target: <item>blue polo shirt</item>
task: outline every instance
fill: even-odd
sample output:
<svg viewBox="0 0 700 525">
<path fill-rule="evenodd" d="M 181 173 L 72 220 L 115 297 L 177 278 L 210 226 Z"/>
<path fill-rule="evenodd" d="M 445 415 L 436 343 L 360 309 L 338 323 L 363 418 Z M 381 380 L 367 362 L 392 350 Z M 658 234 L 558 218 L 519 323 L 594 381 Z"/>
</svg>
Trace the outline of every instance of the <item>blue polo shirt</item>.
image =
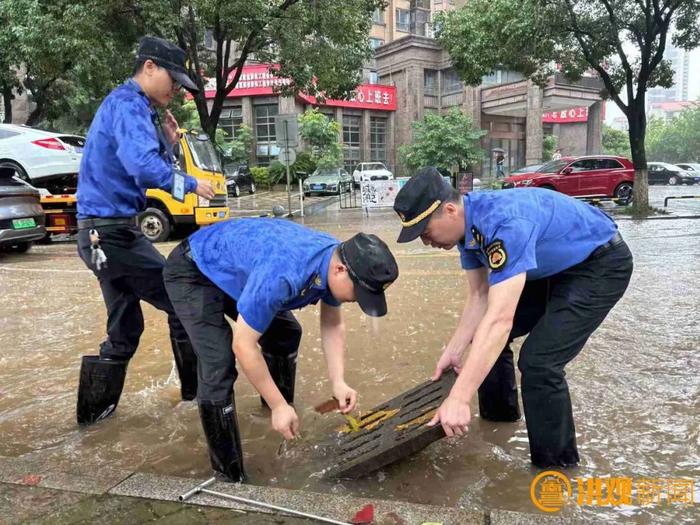
<svg viewBox="0 0 700 525">
<path fill-rule="evenodd" d="M 189 241 L 192 257 L 200 271 L 229 296 L 236 300 L 238 312 L 252 328 L 261 333 L 265 331 L 278 312 L 295 309 L 322 301 L 335 307 L 341 305 L 332 295 L 328 286 L 328 270 L 332 255 L 339 244 L 338 240 L 331 236 L 283 219 L 245 218 L 225 221 L 203 228 L 189 237 Z"/>
<path fill-rule="evenodd" d="M 160 189 L 171 192 L 173 176 L 173 168 L 164 141 L 164 137 L 160 137 L 156 112 L 148 98 L 134 80 L 130 80 L 115 89 L 104 99 L 95 115 L 89 130 L 79 169 L 77 200 L 78 218 L 99 217 L 132 217 L 144 210 L 146 202 L 146 189 Z M 185 176 L 185 192 L 193 192 L 197 184 L 193 177 Z"/>
<path fill-rule="evenodd" d="M 493 285 L 526 271 L 527 280 L 540 279 L 554 275 L 583 261 L 598 247 L 609 241 L 615 234 L 617 226 L 609 216 L 591 205 L 551 190 L 535 188 L 525 188 L 485 192 L 469 193 L 464 197 L 465 215 L 465 239 L 458 244 L 463 269 L 489 268 L 489 284 Z"/>
</svg>

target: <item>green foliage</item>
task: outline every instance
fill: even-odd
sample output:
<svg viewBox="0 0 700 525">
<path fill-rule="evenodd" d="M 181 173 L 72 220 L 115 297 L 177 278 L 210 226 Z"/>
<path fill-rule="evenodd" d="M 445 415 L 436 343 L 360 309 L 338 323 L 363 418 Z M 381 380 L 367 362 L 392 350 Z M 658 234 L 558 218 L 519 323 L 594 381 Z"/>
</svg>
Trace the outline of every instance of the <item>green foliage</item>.
<svg viewBox="0 0 700 525">
<path fill-rule="evenodd" d="M 317 109 L 309 109 L 303 114 L 299 116 L 299 131 L 301 136 L 311 149 L 311 158 L 316 166 L 322 168 L 334 168 L 342 166 L 343 160 L 343 154 L 342 147 L 340 143 L 340 126 L 338 122 L 330 119 L 324 115 Z"/>
<path fill-rule="evenodd" d="M 302 151 L 296 155 L 296 160 L 292 167 L 295 173 L 303 172 L 310 176 L 317 167 L 317 166 L 310 153 Z"/>
<path fill-rule="evenodd" d="M 410 145 L 402 146 L 399 150 L 404 166 L 413 171 L 425 166 L 433 166 L 450 170 L 456 167 L 465 168 L 481 159 L 483 153 L 479 146 L 480 139 L 486 132 L 474 128 L 470 117 L 454 108 L 444 115 L 427 113 L 422 121 L 418 121 L 413 124 L 413 140 Z"/>
<path fill-rule="evenodd" d="M 269 172 L 270 180 L 271 184 L 278 184 L 282 183 L 286 184 L 286 166 L 278 161 L 273 161 L 269 168 Z M 292 174 L 290 169 L 290 171 L 290 177 Z"/>
<path fill-rule="evenodd" d="M 255 166 L 250 168 L 251 173 L 254 179 L 255 183 L 257 187 L 261 187 L 265 186 L 269 189 L 271 186 L 270 173 L 268 167 L 259 167 Z"/>
<path fill-rule="evenodd" d="M 621 156 L 628 158 L 631 156 L 630 149 L 629 137 L 627 132 L 619 130 L 603 123 L 602 134 L 602 151 L 606 154 Z"/>
<path fill-rule="evenodd" d="M 668 121 L 657 119 L 651 119 L 648 124 L 646 141 L 648 158 L 653 161 L 661 161 L 673 163 L 694 162 L 700 160 L 700 106 L 681 111 L 677 116 Z"/>
<path fill-rule="evenodd" d="M 247 162 L 250 154 L 253 140 L 252 131 L 250 127 L 242 123 L 235 131 L 235 136 L 233 140 L 225 143 L 225 147 L 227 151 L 227 155 L 235 161 L 238 162 Z M 219 131 L 224 131 L 217 128 L 217 135 Z"/>
<path fill-rule="evenodd" d="M 542 154 L 543 162 L 551 161 L 553 155 L 556 150 L 558 143 L 558 137 L 552 135 L 548 135 L 543 138 Z"/>
</svg>

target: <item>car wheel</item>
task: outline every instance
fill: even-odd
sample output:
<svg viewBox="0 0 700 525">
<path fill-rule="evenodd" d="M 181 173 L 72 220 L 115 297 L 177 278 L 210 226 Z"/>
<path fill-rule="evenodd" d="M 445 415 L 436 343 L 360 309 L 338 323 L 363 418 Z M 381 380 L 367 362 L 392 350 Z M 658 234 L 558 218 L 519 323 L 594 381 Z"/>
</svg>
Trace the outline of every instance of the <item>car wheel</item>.
<svg viewBox="0 0 700 525">
<path fill-rule="evenodd" d="M 679 179 L 677 176 L 673 175 L 674 176 L 670 176 L 668 180 L 668 184 L 674 186 L 678 184 L 679 180 Z"/>
<path fill-rule="evenodd" d="M 251 183 L 249 191 L 250 194 L 255 194 L 256 190 L 255 184 L 253 183 Z"/>
<path fill-rule="evenodd" d="M 613 195 L 618 200 L 618 204 L 623 205 L 627 205 L 631 203 L 633 198 L 633 185 L 627 182 L 623 182 L 616 188 Z"/>
<path fill-rule="evenodd" d="M 30 180 L 26 171 L 21 165 L 13 161 L 7 160 L 5 161 L 0 161 L 0 168 L 9 168 L 14 169 L 17 173 L 20 179 L 30 184 Z"/>
<path fill-rule="evenodd" d="M 160 210 L 156 208 L 147 208 L 139 217 L 139 227 L 142 233 L 153 243 L 167 240 L 170 236 L 171 230 L 171 226 L 169 218 Z"/>
<path fill-rule="evenodd" d="M 31 242 L 18 242 L 7 246 L 6 250 L 11 253 L 25 253 L 28 251 L 32 244 Z"/>
<path fill-rule="evenodd" d="M 239 186 L 236 184 L 234 184 L 233 189 L 233 197 L 238 198 L 240 197 L 241 193 Z"/>
</svg>

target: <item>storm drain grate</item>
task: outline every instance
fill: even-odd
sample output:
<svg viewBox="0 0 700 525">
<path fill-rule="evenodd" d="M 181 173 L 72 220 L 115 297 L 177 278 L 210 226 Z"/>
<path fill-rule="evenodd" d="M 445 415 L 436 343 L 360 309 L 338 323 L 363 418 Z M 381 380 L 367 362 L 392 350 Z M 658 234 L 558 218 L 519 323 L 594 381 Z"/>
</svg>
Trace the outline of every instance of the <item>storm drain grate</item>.
<svg viewBox="0 0 700 525">
<path fill-rule="evenodd" d="M 374 408 L 359 418 L 359 430 L 352 431 L 348 424 L 342 430 L 342 435 L 335 454 L 336 462 L 326 473 L 327 478 L 357 478 L 417 452 L 446 435 L 440 425 L 431 428 L 426 426 L 443 400 L 446 398 L 456 379 L 456 374 L 452 371 L 448 371 L 436 382 L 428 381 Z"/>
</svg>

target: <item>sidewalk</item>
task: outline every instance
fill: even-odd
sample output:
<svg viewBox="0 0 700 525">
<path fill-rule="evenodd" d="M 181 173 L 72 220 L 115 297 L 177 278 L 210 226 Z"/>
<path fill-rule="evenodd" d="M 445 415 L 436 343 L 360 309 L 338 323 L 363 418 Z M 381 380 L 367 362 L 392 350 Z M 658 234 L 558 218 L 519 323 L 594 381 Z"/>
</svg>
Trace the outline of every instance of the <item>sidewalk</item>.
<svg viewBox="0 0 700 525">
<path fill-rule="evenodd" d="M 156 523 L 169 525 L 210 524 L 257 525 L 309 525 L 318 521 L 271 513 L 211 495 L 201 494 L 190 498 L 187 504 L 178 502 L 178 496 L 196 486 L 201 480 L 134 472 L 123 469 L 85 465 L 73 466 L 71 471 L 57 470 L 50 464 L 20 458 L 0 457 L 0 525 L 30 524 L 60 524 L 71 525 Z M 217 482 L 209 489 L 300 511 L 349 524 L 357 512 L 370 503 L 374 508 L 374 525 L 420 525 L 424 524 L 457 525 L 555 525 L 581 522 L 507 511 L 484 511 L 328 494 L 319 494 L 304 491 Z"/>
</svg>

